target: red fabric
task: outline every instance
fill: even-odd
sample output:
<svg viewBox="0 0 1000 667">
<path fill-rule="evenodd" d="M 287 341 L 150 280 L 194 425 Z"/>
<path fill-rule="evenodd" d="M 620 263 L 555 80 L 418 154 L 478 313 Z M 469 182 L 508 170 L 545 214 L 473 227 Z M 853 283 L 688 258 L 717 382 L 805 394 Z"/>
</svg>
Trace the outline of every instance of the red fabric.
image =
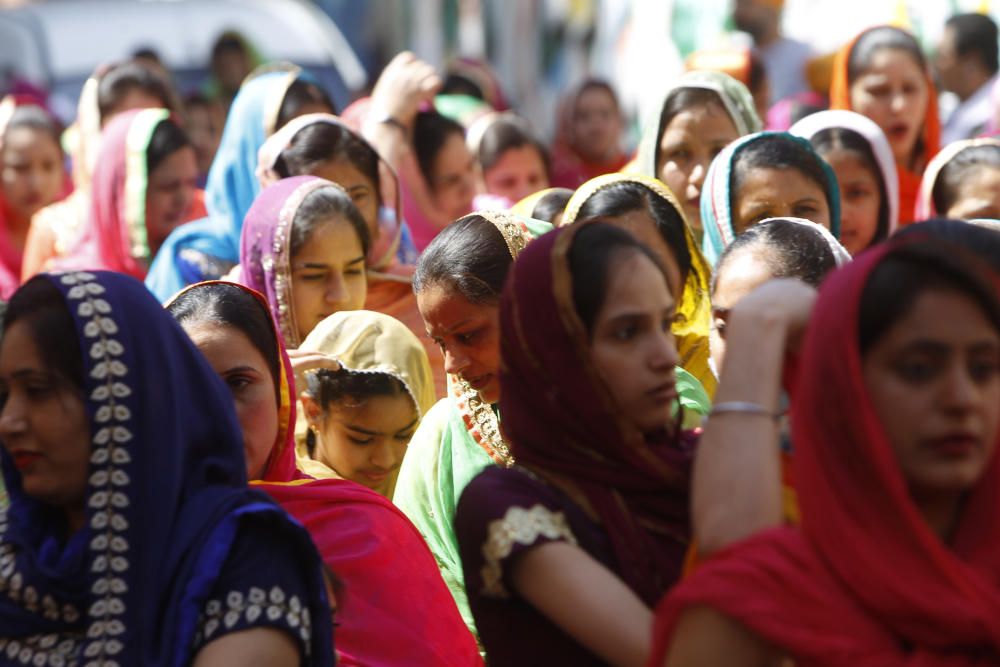
<svg viewBox="0 0 1000 667">
<path fill-rule="evenodd" d="M 850 99 L 850 87 L 848 77 L 848 62 L 855 45 L 860 37 L 873 27 L 858 35 L 837 53 L 834 61 L 832 82 L 830 92 L 830 109 L 852 110 Z M 928 103 L 924 121 L 923 141 L 924 145 L 923 155 L 918 156 L 918 165 L 926 166 L 940 149 L 941 139 L 941 126 L 938 109 L 936 88 L 929 72 L 925 74 L 928 88 Z M 899 207 L 899 226 L 905 226 L 915 221 L 915 210 L 922 173 L 913 172 L 908 167 L 897 162 L 900 198 Z"/>
<path fill-rule="evenodd" d="M 609 160 L 604 162 L 589 162 L 579 155 L 569 145 L 558 143 L 552 147 L 552 171 L 551 186 L 567 188 L 575 190 L 584 183 L 600 175 L 620 172 L 629 161 L 629 157 L 624 153 L 620 153 Z"/>
<path fill-rule="evenodd" d="M 428 547 L 410 520 L 386 498 L 354 482 L 336 479 L 314 480 L 296 468 L 294 434 L 296 397 L 291 363 L 275 327 L 275 338 L 282 358 L 281 399 L 278 436 L 261 480 L 250 483 L 268 494 L 307 529 L 327 565 L 345 585 L 337 600 L 339 625 L 334 636 L 339 664 L 373 667 L 407 665 L 436 665 L 462 667 L 483 665 L 476 642 L 466 627 Z M 270 318 L 270 310 L 263 296 L 247 287 L 238 286 L 254 295 Z"/>
<path fill-rule="evenodd" d="M 802 514 L 802 526 L 774 529 L 741 542 L 711 559 L 667 596 L 657 614 L 651 665 L 661 666 L 677 619 L 685 607 L 705 604 L 742 623 L 763 640 L 785 652 L 798 666 L 1000 665 L 1000 497 L 1000 467 L 996 457 L 968 499 L 953 545 L 946 546 L 934 535 L 911 500 L 891 448 L 865 392 L 858 339 L 858 312 L 861 293 L 873 269 L 900 244 L 893 244 L 867 252 L 826 279 L 806 335 L 800 371 L 792 397 L 792 439 L 795 444 L 794 473 Z"/>
<path fill-rule="evenodd" d="M 667 434 L 652 442 L 622 419 L 609 392 L 591 363 L 586 331 L 574 308 L 567 254 L 574 235 L 588 226 L 586 222 L 558 229 L 532 242 L 519 256 L 512 269 L 501 302 L 501 427 L 516 461 L 540 474 L 596 514 L 611 540 L 623 580 L 650 605 L 680 576 L 690 535 L 688 502 L 690 465 L 693 453 L 691 438 L 674 438 Z"/>
</svg>

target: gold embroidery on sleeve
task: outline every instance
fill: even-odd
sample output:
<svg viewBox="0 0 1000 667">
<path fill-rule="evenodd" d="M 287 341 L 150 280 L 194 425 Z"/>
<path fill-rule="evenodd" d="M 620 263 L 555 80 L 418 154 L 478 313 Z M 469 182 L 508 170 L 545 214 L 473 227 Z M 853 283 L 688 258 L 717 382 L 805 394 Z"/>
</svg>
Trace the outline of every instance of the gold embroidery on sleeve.
<svg viewBox="0 0 1000 667">
<path fill-rule="evenodd" d="M 491 521 L 487 529 L 487 537 L 482 549 L 484 564 L 482 568 L 483 593 L 489 597 L 509 598 L 510 594 L 504 586 L 501 561 L 509 556 L 515 544 L 531 545 L 541 536 L 554 540 L 560 539 L 574 545 L 578 543 L 563 512 L 554 512 L 539 504 L 529 509 L 515 506 L 509 508 L 503 518 Z"/>
</svg>

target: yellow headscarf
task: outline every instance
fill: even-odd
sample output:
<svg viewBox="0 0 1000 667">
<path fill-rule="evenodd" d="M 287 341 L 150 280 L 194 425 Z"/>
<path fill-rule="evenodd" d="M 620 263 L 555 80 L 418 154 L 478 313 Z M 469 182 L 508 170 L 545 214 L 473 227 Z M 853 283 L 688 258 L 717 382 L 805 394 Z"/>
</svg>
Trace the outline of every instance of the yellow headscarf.
<svg viewBox="0 0 1000 667">
<path fill-rule="evenodd" d="M 338 312 L 324 319 L 305 339 L 299 349 L 303 351 L 319 352 L 335 358 L 348 370 L 369 373 L 384 373 L 400 380 L 413 400 L 421 419 L 435 403 L 434 381 L 427 355 L 420 341 L 404 324 L 385 314 L 364 310 Z M 308 459 L 305 442 L 308 425 L 304 410 L 299 409 L 296 427 L 296 447 L 302 470 L 315 477 L 338 477 L 335 473 L 319 462 Z"/>
<path fill-rule="evenodd" d="M 677 342 L 681 366 L 700 382 L 711 398 L 718 383 L 709 365 L 709 334 L 711 321 L 710 285 L 711 269 L 700 250 L 685 216 L 681 204 L 667 186 L 657 179 L 637 174 L 606 174 L 590 180 L 578 189 L 568 203 L 560 226 L 575 223 L 583 205 L 597 192 L 621 183 L 634 183 L 642 186 L 668 203 L 678 214 L 684 222 L 684 236 L 691 259 L 691 263 L 677 308 L 677 319 L 672 328 Z"/>
</svg>

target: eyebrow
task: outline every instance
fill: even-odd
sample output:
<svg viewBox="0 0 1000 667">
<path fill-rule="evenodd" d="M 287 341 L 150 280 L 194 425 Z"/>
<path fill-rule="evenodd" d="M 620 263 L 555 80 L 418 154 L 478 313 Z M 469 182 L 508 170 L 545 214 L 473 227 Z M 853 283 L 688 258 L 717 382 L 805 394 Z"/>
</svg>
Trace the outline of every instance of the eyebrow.
<svg viewBox="0 0 1000 667">
<path fill-rule="evenodd" d="M 251 366 L 244 365 L 233 367 L 228 369 L 223 372 L 223 375 L 229 375 L 234 373 L 251 371 L 257 373 L 257 369 Z"/>
<path fill-rule="evenodd" d="M 609 320 L 613 322 L 624 320 L 639 319 L 646 318 L 648 315 L 646 311 L 639 312 L 633 311 L 629 311 L 619 314 L 612 314 Z M 676 315 L 675 304 L 671 303 L 669 307 L 664 309 L 661 314 L 672 317 Z"/>
<path fill-rule="evenodd" d="M 303 262 L 295 264 L 294 268 L 301 269 L 326 270 L 330 268 L 330 265 L 325 263 Z M 364 255 L 348 262 L 346 266 L 353 266 L 360 263 L 364 263 L 365 259 Z"/>
</svg>

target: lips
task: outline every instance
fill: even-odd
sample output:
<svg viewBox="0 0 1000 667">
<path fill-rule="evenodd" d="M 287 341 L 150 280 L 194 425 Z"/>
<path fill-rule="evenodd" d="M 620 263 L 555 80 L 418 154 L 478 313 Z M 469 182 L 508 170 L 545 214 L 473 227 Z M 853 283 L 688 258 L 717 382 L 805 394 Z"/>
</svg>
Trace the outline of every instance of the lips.
<svg viewBox="0 0 1000 667">
<path fill-rule="evenodd" d="M 40 454 L 22 450 L 16 450 L 11 452 L 15 467 L 19 470 L 23 470 L 29 467 L 37 461 L 42 458 Z"/>
<path fill-rule="evenodd" d="M 651 399 L 657 402 L 671 403 L 677 399 L 677 393 L 675 381 L 671 381 L 658 386 L 646 393 Z"/>
<path fill-rule="evenodd" d="M 909 132 L 909 126 L 904 123 L 898 123 L 890 126 L 887 133 L 890 139 L 900 140 L 905 139 Z"/>
<path fill-rule="evenodd" d="M 930 445 L 937 454 L 946 458 L 965 458 L 971 454 L 980 447 L 980 439 L 973 434 L 962 432 L 957 432 L 930 441 Z"/>
<path fill-rule="evenodd" d="M 379 483 L 385 481 L 389 475 L 391 471 L 366 471 L 364 470 L 359 472 L 363 477 L 373 483 Z"/>
<path fill-rule="evenodd" d="M 474 389 L 478 391 L 488 386 L 493 377 L 493 374 L 488 374 L 474 378 L 466 378 L 466 382 Z"/>
</svg>

